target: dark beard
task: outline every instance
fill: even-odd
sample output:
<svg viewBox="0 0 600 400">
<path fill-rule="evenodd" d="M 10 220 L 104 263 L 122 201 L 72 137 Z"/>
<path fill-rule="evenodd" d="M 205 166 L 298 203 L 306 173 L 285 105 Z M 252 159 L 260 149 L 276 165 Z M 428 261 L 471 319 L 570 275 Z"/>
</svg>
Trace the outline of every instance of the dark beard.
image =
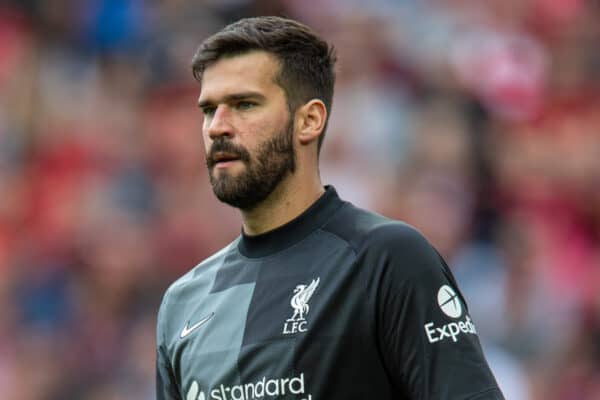
<svg viewBox="0 0 600 400">
<path fill-rule="evenodd" d="M 216 197 L 221 201 L 234 207 L 244 210 L 250 210 L 267 198 L 284 178 L 295 171 L 295 155 L 293 145 L 293 122 L 291 118 L 284 130 L 259 146 L 256 156 L 252 158 L 246 149 L 234 144 L 223 137 L 217 138 L 213 143 L 207 158 L 207 165 L 211 184 Z M 221 173 L 219 177 L 213 176 L 214 154 L 219 151 L 234 154 L 246 165 L 246 169 L 237 176 L 231 176 L 227 173 Z"/>
</svg>

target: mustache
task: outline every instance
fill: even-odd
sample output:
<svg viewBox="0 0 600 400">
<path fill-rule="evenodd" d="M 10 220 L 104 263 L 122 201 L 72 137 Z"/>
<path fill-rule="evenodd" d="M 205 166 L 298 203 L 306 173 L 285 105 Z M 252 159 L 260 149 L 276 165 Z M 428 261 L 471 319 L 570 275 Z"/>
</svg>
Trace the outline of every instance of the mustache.
<svg viewBox="0 0 600 400">
<path fill-rule="evenodd" d="M 221 152 L 230 154 L 244 162 L 248 163 L 250 160 L 250 154 L 244 147 L 237 145 L 233 143 L 227 139 L 219 138 L 214 141 L 206 158 L 207 167 L 212 168 L 217 162 L 215 158 L 216 154 Z"/>
</svg>

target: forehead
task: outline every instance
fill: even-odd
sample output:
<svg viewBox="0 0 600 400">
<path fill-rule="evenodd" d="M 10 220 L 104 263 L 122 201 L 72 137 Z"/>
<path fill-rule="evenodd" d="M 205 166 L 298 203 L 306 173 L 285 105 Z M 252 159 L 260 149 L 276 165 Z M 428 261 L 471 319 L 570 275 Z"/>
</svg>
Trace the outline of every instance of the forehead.
<svg viewBox="0 0 600 400">
<path fill-rule="evenodd" d="M 275 76 L 279 70 L 279 65 L 275 57 L 264 51 L 253 51 L 239 55 L 223 57 L 205 69 L 202 77 L 201 86 L 201 91 L 199 101 L 217 101 L 224 97 L 235 93 L 248 92 L 259 92 L 266 95 L 283 90 L 275 83 Z"/>
</svg>

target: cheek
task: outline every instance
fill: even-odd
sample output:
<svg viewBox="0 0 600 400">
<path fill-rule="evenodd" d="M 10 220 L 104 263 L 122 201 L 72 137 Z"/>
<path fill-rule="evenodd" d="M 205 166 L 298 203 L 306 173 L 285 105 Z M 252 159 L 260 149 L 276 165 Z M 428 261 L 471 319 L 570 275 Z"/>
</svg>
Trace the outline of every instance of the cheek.
<svg viewBox="0 0 600 400">
<path fill-rule="evenodd" d="M 285 118 L 271 118 L 260 119 L 248 125 L 247 136 L 247 142 L 249 147 L 254 148 L 258 147 L 262 143 L 269 140 L 275 136 L 280 134 L 286 127 L 287 121 Z"/>
<path fill-rule="evenodd" d="M 202 141 L 204 145 L 205 150 L 208 154 L 208 152 L 212 143 L 212 141 L 209 136 L 204 126 L 202 128 Z"/>
<path fill-rule="evenodd" d="M 205 154 L 207 157 L 210 151 L 211 143 L 209 140 L 205 138 L 203 141 L 204 143 Z"/>
</svg>

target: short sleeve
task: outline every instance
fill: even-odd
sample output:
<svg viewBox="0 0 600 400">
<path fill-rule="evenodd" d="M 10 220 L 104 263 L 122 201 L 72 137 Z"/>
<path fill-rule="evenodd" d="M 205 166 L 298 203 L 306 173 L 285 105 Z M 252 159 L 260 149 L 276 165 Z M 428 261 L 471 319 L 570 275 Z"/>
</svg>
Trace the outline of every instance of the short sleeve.
<svg viewBox="0 0 600 400">
<path fill-rule="evenodd" d="M 441 257 L 418 232 L 407 226 L 388 228 L 374 236 L 376 250 L 373 256 L 381 271 L 376 297 L 378 341 L 385 366 L 396 389 L 411 400 L 458 399 L 476 399 L 481 400 L 504 399 L 482 352 L 475 323 L 469 315 L 466 303 L 458 288 L 449 268 Z"/>
</svg>

